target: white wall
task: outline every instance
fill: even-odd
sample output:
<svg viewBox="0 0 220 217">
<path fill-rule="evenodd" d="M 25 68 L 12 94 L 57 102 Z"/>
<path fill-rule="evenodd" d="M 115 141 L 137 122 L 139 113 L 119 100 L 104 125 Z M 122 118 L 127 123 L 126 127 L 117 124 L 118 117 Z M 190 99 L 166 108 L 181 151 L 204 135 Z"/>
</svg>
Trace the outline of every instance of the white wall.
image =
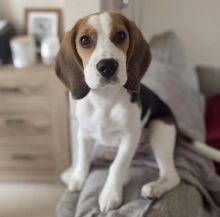
<svg viewBox="0 0 220 217">
<path fill-rule="evenodd" d="M 139 0 L 143 4 L 142 9 L 143 7 L 142 15 L 144 19 L 142 22 L 142 30 L 148 39 L 153 35 L 162 31 L 170 29 L 174 29 L 182 40 L 190 59 L 191 59 L 194 64 L 200 64 L 198 63 L 220 66 L 220 0 Z"/>
<path fill-rule="evenodd" d="M 4 17 L 5 17 L 13 23 L 18 31 L 21 32 L 24 30 L 24 23 L 25 11 L 24 13 L 25 8 L 58 8 L 62 7 L 63 1 L 66 1 L 64 0 L 0 0 L 0 9 L 2 12 Z"/>
<path fill-rule="evenodd" d="M 66 30 L 70 29 L 77 20 L 81 17 L 89 14 L 92 13 L 98 12 L 100 8 L 100 0 L 0 0 L 0 11 L 2 11 L 4 17 L 5 17 L 13 23 L 16 27 L 19 33 L 24 31 L 24 18 L 25 8 L 59 8 L 63 9 L 64 30 L 67 31 Z"/>
<path fill-rule="evenodd" d="M 100 1 L 104 1 L 102 0 L 63 0 L 64 2 L 65 20 L 65 30 L 69 30 L 74 24 L 78 19 L 82 17 L 92 13 L 99 12 L 100 10 Z"/>
</svg>

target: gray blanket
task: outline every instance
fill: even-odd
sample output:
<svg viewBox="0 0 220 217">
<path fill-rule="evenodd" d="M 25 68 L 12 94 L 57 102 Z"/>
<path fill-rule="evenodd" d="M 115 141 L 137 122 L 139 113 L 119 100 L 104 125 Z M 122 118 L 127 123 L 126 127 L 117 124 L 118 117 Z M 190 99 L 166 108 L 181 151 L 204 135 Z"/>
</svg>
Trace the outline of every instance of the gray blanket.
<svg viewBox="0 0 220 217">
<path fill-rule="evenodd" d="M 95 165 L 87 180 L 81 193 L 67 193 L 58 207 L 58 216 L 63 217 L 85 217 L 89 216 L 112 217 L 124 216 L 129 217 L 143 216 L 158 217 L 192 217 L 215 217 L 220 216 L 220 178 L 216 175 L 212 162 L 186 149 L 178 143 L 175 154 L 175 161 L 179 174 L 182 178 L 182 182 L 178 187 L 167 193 L 158 201 L 147 200 L 140 197 L 140 190 L 143 184 L 156 179 L 158 175 L 157 165 L 153 156 L 140 152 L 144 155 L 138 155 L 134 161 L 128 175 L 125 188 L 123 205 L 118 210 L 114 210 L 107 213 L 99 213 L 97 199 L 105 180 L 108 170 L 106 165 Z M 203 97 L 198 91 L 198 85 L 196 75 L 192 68 L 188 62 L 177 36 L 174 33 L 170 32 L 163 35 L 158 36 L 151 41 L 151 47 L 153 56 L 153 60 L 149 70 L 142 82 L 158 95 L 171 109 L 176 118 L 179 129 L 187 135 L 200 141 L 204 141 L 204 123 L 203 119 L 204 105 L 204 101 Z M 146 139 L 143 143 L 148 144 Z"/>
<path fill-rule="evenodd" d="M 180 169 L 178 171 L 182 179 L 182 181 L 180 185 L 167 193 L 159 200 L 155 200 L 143 199 L 140 195 L 141 187 L 147 182 L 155 180 L 158 176 L 158 170 L 144 164 L 143 159 L 135 159 L 133 162 L 128 174 L 124 188 L 123 203 L 119 209 L 110 211 L 107 213 L 100 213 L 98 206 L 98 195 L 99 195 L 107 177 L 108 169 L 108 164 L 96 165 L 95 164 L 89 176 L 81 193 L 74 193 L 66 192 L 63 197 L 57 208 L 57 213 L 58 217 L 91 217 L 95 216 L 102 217 L 178 217 L 219 217 L 218 213 L 214 209 L 210 208 L 216 206 L 210 201 L 213 201 L 195 177 L 186 170 Z"/>
</svg>

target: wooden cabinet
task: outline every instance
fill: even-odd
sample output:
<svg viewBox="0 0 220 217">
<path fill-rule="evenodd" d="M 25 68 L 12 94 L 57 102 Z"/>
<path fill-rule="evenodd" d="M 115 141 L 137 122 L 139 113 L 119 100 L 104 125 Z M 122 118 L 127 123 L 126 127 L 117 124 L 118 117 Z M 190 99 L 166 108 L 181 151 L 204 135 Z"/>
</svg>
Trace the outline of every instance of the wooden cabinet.
<svg viewBox="0 0 220 217">
<path fill-rule="evenodd" d="M 70 157 L 68 133 L 68 121 L 67 92 L 64 87 L 55 75 L 53 68 L 44 66 L 39 64 L 25 69 L 16 69 L 11 65 L 0 67 L 0 180 L 54 181 L 58 178 L 60 174 L 69 164 Z"/>
</svg>

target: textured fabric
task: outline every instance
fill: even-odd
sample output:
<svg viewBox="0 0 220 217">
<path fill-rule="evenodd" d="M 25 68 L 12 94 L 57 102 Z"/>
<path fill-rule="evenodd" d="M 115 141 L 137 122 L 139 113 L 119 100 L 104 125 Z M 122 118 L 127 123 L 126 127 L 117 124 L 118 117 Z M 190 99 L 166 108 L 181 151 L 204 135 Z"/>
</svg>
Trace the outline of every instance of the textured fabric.
<svg viewBox="0 0 220 217">
<path fill-rule="evenodd" d="M 219 86 L 220 78 L 220 68 L 215 67 L 203 66 L 198 66 L 196 69 L 198 76 L 200 84 L 200 88 L 201 92 L 205 95 L 209 97 L 211 96 L 220 95 L 220 84 Z"/>
<path fill-rule="evenodd" d="M 203 66 L 201 65 L 196 67 L 196 70 L 198 75 L 200 86 L 200 90 L 206 97 L 207 95 L 206 104 L 206 130 L 207 128 L 206 135 L 207 133 L 206 138 L 207 144 L 208 144 L 216 148 L 220 149 L 220 95 L 220 68 L 208 66 Z M 220 165 L 219 163 L 215 163 L 215 167 L 217 171 L 217 172 L 220 176 Z"/>
<path fill-rule="evenodd" d="M 156 61 L 161 63 L 162 64 L 166 67 L 172 66 L 176 70 L 178 75 L 182 82 L 191 88 L 195 90 L 199 90 L 199 82 L 193 66 L 187 57 L 186 53 L 183 47 L 181 42 L 176 34 L 172 31 L 169 31 L 155 36 L 151 39 L 150 44 L 151 49 L 153 58 L 152 62 Z M 147 73 L 145 77 L 149 75 Z M 149 70 L 146 72 L 149 73 Z"/>
<path fill-rule="evenodd" d="M 66 192 L 60 203 L 57 207 L 57 217 L 90 217 L 94 216 L 105 217 L 166 217 L 211 217 L 209 216 L 217 217 L 218 215 L 210 210 L 212 206 L 209 196 L 204 192 L 202 193 L 203 189 L 197 182 L 195 178 L 186 171 L 182 170 L 178 171 L 183 180 L 180 185 L 166 194 L 159 200 L 151 200 L 140 198 L 140 190 L 143 184 L 155 180 L 158 176 L 158 172 L 156 169 L 143 165 L 139 160 L 135 160 L 130 170 L 127 178 L 127 182 L 124 187 L 123 204 L 119 209 L 113 210 L 106 213 L 101 213 L 98 208 L 98 196 L 104 184 L 107 174 L 107 168 L 104 166 L 96 166 L 90 174 L 81 193 L 82 194 Z M 192 182 L 195 182 L 195 185 L 191 185 Z M 204 198 L 200 196 L 203 194 Z"/>
<path fill-rule="evenodd" d="M 218 96 L 207 98 L 206 103 L 206 130 L 206 140 L 209 145 L 219 150 L 220 150 L 220 95 Z M 219 175 L 220 175 L 220 163 L 215 163 L 216 170 Z"/>
</svg>

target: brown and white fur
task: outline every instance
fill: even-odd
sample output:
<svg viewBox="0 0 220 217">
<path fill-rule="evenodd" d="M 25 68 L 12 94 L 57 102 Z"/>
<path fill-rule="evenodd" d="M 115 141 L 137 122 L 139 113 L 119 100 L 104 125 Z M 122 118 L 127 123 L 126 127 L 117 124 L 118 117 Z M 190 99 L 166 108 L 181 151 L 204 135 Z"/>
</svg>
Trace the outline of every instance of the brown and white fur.
<svg viewBox="0 0 220 217">
<path fill-rule="evenodd" d="M 138 95 L 141 88 L 140 81 L 150 64 L 151 56 L 149 47 L 136 25 L 121 15 L 116 13 L 108 13 L 106 12 L 90 15 L 78 21 L 72 30 L 66 33 L 62 42 L 60 50 L 57 57 L 56 68 L 57 75 L 70 90 L 74 99 L 81 99 L 77 102 L 76 115 L 79 123 L 79 127 L 77 135 L 78 142 L 77 163 L 69 184 L 69 190 L 74 192 L 81 190 L 89 172 L 94 141 L 106 146 L 118 146 L 117 154 L 113 162 L 110 167 L 108 176 L 105 184 L 99 197 L 99 206 L 101 211 L 107 211 L 118 207 L 122 203 L 123 187 L 123 183 L 130 164 L 138 145 L 142 130 L 142 123 L 140 118 L 142 114 L 140 103 L 134 103 L 131 99 Z M 159 198 L 164 193 L 179 184 L 180 180 L 174 165 L 173 156 L 177 134 L 177 129 L 172 114 L 166 106 L 161 104 L 162 111 L 155 107 L 155 102 L 151 107 L 151 101 L 161 103 L 154 94 L 148 90 L 146 99 L 149 99 L 146 113 L 142 118 L 150 129 L 150 142 L 160 170 L 159 179 L 143 186 L 141 193 L 143 197 Z M 101 61 L 106 59 L 111 61 L 106 65 L 101 65 L 101 69 L 98 65 Z M 220 154 L 213 151 L 209 157 L 213 157 L 214 152 L 217 159 L 220 159 Z M 196 144 L 197 149 L 201 150 L 200 144 L 189 142 L 191 144 Z M 101 73 L 106 73 L 105 69 L 107 69 L 108 76 Z"/>
</svg>

